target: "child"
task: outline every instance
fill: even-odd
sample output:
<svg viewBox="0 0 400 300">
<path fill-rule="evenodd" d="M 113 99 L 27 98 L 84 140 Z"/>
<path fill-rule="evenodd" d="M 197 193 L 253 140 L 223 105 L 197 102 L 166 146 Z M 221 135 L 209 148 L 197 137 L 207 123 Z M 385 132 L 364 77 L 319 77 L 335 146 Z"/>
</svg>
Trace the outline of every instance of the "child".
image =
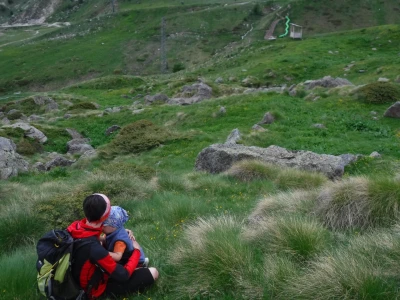
<svg viewBox="0 0 400 300">
<path fill-rule="evenodd" d="M 103 231 L 106 235 L 104 246 L 109 251 L 112 258 L 117 262 L 124 264 L 131 255 L 134 248 L 132 243 L 127 232 L 124 227 L 124 224 L 128 221 L 129 217 L 126 211 L 122 208 L 118 206 L 111 206 L 110 216 L 104 221 L 103 226 Z M 143 266 L 147 267 L 149 259 L 145 255 L 142 248 L 140 246 L 140 253 L 139 266 Z"/>
</svg>

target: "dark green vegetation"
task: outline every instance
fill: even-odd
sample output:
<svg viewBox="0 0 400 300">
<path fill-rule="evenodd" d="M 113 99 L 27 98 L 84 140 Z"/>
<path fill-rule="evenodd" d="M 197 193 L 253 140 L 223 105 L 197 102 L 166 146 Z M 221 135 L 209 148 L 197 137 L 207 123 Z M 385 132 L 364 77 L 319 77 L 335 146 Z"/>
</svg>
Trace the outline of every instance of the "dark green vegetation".
<svg viewBox="0 0 400 300">
<path fill-rule="evenodd" d="M 287 38 L 269 42 L 263 40 L 265 30 L 276 16 L 272 9 L 279 3 L 285 10 L 289 1 L 260 1 L 254 2 L 220 1 L 118 1 L 118 12 L 110 15 L 110 1 L 63 1 L 49 21 L 72 21 L 71 27 L 30 27 L 37 35 L 20 28 L 2 29 L 0 37 L 0 69 L 8 71 L 0 73 L 0 111 L 6 115 L 13 109 L 17 110 L 9 119 L 38 114 L 45 118 L 32 124 L 49 138 L 43 146 L 26 137 L 22 130 L 2 127 L 0 135 L 11 139 L 17 144 L 17 151 L 32 163 L 42 160 L 46 152 L 66 153 L 66 143 L 71 139 L 65 128 L 75 128 L 100 153 L 96 158 L 79 160 L 70 167 L 59 167 L 45 173 L 28 172 L 0 183 L 0 299 L 39 299 L 35 287 L 35 241 L 47 230 L 66 226 L 75 219 L 82 218 L 81 203 L 85 196 L 94 192 L 106 193 L 113 203 L 129 211 L 131 217 L 128 224 L 150 258 L 150 264 L 160 270 L 160 281 L 145 294 L 131 295 L 126 299 L 395 299 L 399 292 L 400 230 L 400 184 L 398 179 L 400 135 L 397 119 L 382 117 L 388 106 L 400 100 L 398 78 L 400 26 L 390 24 L 398 21 L 399 1 L 294 1 L 290 13 L 291 21 L 304 26 L 305 40 L 294 41 Z M 195 160 L 200 151 L 211 144 L 224 142 L 234 127 L 241 131 L 241 145 L 264 147 L 276 145 L 292 150 L 305 150 L 336 155 L 348 153 L 365 155 L 346 167 L 343 179 L 333 183 L 322 175 L 249 161 L 238 163 L 224 174 L 212 175 L 194 171 Z M 197 83 L 200 79 L 213 88 L 213 98 L 193 105 L 173 106 L 160 103 L 145 105 L 145 96 L 161 93 L 173 98 L 186 85 Z M 248 88 L 269 87 L 295 84 L 327 75 L 344 77 L 362 88 L 350 86 L 338 89 L 315 88 L 311 92 L 299 86 L 296 97 L 285 93 L 243 93 Z M 164 15 L 166 19 L 168 74 L 160 74 L 160 22 Z M 50 98 L 59 104 L 59 110 L 47 112 L 45 107 L 35 103 L 35 97 Z M 270 111 L 277 120 L 260 131 L 250 129 Z M 105 132 L 113 124 L 122 128 L 108 136 Z M 381 160 L 368 157 L 374 150 L 382 155 Z M 14 9 L 23 2 L 14 0 L 6 6 Z M 99 116 L 107 107 L 121 110 Z M 381 76 L 389 79 L 390 83 L 376 83 Z M 313 124 L 323 124 L 325 128 L 315 128 Z M 282 22 L 276 32 L 283 33 Z M 214 82 L 221 76 L 222 83 Z"/>
</svg>

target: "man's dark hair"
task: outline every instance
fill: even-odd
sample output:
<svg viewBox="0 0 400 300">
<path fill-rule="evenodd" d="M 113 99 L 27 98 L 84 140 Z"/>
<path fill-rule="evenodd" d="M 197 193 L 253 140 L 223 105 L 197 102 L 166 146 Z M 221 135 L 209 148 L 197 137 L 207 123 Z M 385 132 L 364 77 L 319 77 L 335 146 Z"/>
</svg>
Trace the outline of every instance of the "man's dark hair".
<svg viewBox="0 0 400 300">
<path fill-rule="evenodd" d="M 107 206 L 106 202 L 102 196 L 93 194 L 85 198 L 85 199 L 83 203 L 83 208 L 85 216 L 89 222 L 91 222 L 100 220 L 106 210 Z"/>
</svg>

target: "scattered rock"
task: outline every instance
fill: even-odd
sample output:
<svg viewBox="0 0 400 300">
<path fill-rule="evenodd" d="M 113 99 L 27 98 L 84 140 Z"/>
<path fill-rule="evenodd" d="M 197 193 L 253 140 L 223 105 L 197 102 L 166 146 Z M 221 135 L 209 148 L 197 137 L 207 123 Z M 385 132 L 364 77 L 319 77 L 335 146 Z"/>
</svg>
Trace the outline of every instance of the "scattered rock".
<svg viewBox="0 0 400 300">
<path fill-rule="evenodd" d="M 64 115 L 64 119 L 68 119 L 72 117 L 72 115 L 67 113 L 67 114 Z"/>
<path fill-rule="evenodd" d="M 346 79 L 341 78 L 337 77 L 336 79 L 331 77 L 332 76 L 326 76 L 321 79 L 315 80 L 308 80 L 304 82 L 304 86 L 308 89 L 312 89 L 318 86 L 320 86 L 326 88 L 331 88 L 341 86 L 349 85 L 353 85 L 351 82 Z"/>
<path fill-rule="evenodd" d="M 47 141 L 47 137 L 45 136 L 43 132 L 42 132 L 36 128 L 28 124 L 19 122 L 11 125 L 6 126 L 8 127 L 15 128 L 19 128 L 23 130 L 24 130 L 24 135 L 31 138 L 35 139 L 41 143 L 43 144 L 44 143 Z"/>
<path fill-rule="evenodd" d="M 206 84 L 204 83 L 199 83 L 189 86 L 184 86 L 181 93 L 177 95 L 173 98 L 169 99 L 167 103 L 169 104 L 188 105 L 195 103 L 197 103 L 203 101 L 203 100 L 211 98 L 212 94 L 212 88 Z"/>
<path fill-rule="evenodd" d="M 246 159 L 258 159 L 270 163 L 304 170 L 321 172 L 331 179 L 339 178 L 343 175 L 344 169 L 343 159 L 337 156 L 322 154 L 318 154 L 308 151 L 290 151 L 277 146 L 270 146 L 267 148 L 263 148 L 251 146 L 218 144 L 214 144 L 204 149 L 198 154 L 195 165 L 196 170 L 201 171 L 206 171 L 212 173 L 219 173 L 228 170 L 235 162 Z"/>
<path fill-rule="evenodd" d="M 377 48 L 373 48 L 370 50 L 374 51 L 377 51 Z"/>
<path fill-rule="evenodd" d="M 90 139 L 84 138 L 76 139 L 74 139 L 67 142 L 67 153 L 74 155 L 75 154 L 79 154 L 81 155 L 85 153 L 86 151 L 95 149 L 90 145 L 88 144 L 89 140 Z"/>
<path fill-rule="evenodd" d="M 371 115 L 376 116 L 377 114 L 377 112 L 375 111 L 371 111 L 370 113 Z"/>
<path fill-rule="evenodd" d="M 4 180 L 14 176 L 18 176 L 18 172 L 27 172 L 29 167 L 29 163 L 24 160 L 16 151 L 16 146 L 12 140 L 6 138 L 0 137 L 0 179 Z"/>
<path fill-rule="evenodd" d="M 117 125 L 112 125 L 111 127 L 107 128 L 106 132 L 105 130 L 105 135 L 108 136 L 117 131 L 120 129 L 121 129 L 121 127 Z"/>
<path fill-rule="evenodd" d="M 79 160 L 92 159 L 96 157 L 97 155 L 97 150 L 95 149 L 91 150 L 89 150 L 83 153 L 83 154 L 79 159 Z"/>
<path fill-rule="evenodd" d="M 357 71 L 360 73 L 365 73 L 367 71 L 363 69 L 361 69 Z"/>
<path fill-rule="evenodd" d="M 66 128 L 67 133 L 70 135 L 72 139 L 81 139 L 85 138 L 76 130 L 71 128 Z"/>
<path fill-rule="evenodd" d="M 224 82 L 224 81 L 222 77 L 218 77 L 215 81 L 215 83 L 220 84 Z"/>
<path fill-rule="evenodd" d="M 374 158 L 381 158 L 382 157 L 381 154 L 375 151 L 373 152 L 369 155 L 369 157 Z"/>
<path fill-rule="evenodd" d="M 11 123 L 9 119 L 6 117 L 4 117 L 1 121 L 2 124 L 5 125 L 9 125 Z"/>
<path fill-rule="evenodd" d="M 343 167 L 355 162 L 360 158 L 364 156 L 357 154 L 359 155 L 347 154 L 343 154 L 338 156 L 343 160 Z"/>
<path fill-rule="evenodd" d="M 242 83 L 241 81 L 242 86 L 247 87 L 256 87 L 260 86 L 260 82 L 259 79 L 253 76 L 249 76 L 244 79 L 243 78 Z"/>
<path fill-rule="evenodd" d="M 387 78 L 382 77 L 378 79 L 378 82 L 387 82 L 391 81 Z"/>
<path fill-rule="evenodd" d="M 53 111 L 58 110 L 59 107 L 57 103 L 53 100 L 51 101 L 53 102 L 51 102 L 46 105 L 46 109 L 45 110 L 46 112 L 50 112 Z M 50 97 L 49 99 L 51 99 Z"/>
<path fill-rule="evenodd" d="M 75 161 L 71 160 L 69 160 L 61 156 L 58 156 L 56 157 L 45 164 L 45 167 L 46 171 L 50 171 L 52 169 L 56 167 L 64 167 L 72 165 Z"/>
<path fill-rule="evenodd" d="M 62 101 L 62 104 L 68 107 L 74 106 L 73 105 L 73 103 L 67 100 L 63 100 L 65 101 Z"/>
<path fill-rule="evenodd" d="M 320 129 L 326 129 L 325 125 L 324 124 L 316 123 L 317 124 L 313 124 L 312 127 Z"/>
<path fill-rule="evenodd" d="M 44 117 L 33 114 L 28 117 L 28 121 L 31 122 L 40 121 L 45 119 Z"/>
<path fill-rule="evenodd" d="M 121 108 L 119 107 L 115 107 L 111 108 L 106 108 L 104 111 L 104 113 L 110 114 L 111 113 L 117 113 L 121 111 Z"/>
<path fill-rule="evenodd" d="M 146 96 L 145 97 L 145 104 L 149 105 L 155 102 L 160 102 L 164 103 L 168 102 L 169 99 L 167 95 L 163 94 L 157 94 L 153 96 L 148 95 Z"/>
<path fill-rule="evenodd" d="M 225 143 L 225 145 L 233 145 L 237 144 L 237 143 L 241 138 L 241 136 L 239 131 L 237 128 L 233 130 L 232 131 L 228 137 Z"/>
<path fill-rule="evenodd" d="M 145 109 L 135 109 L 137 110 L 133 110 L 132 113 L 133 114 L 139 114 L 145 111 Z"/>
<path fill-rule="evenodd" d="M 35 172 L 44 172 L 46 171 L 46 167 L 44 163 L 40 162 L 36 162 L 36 163 L 32 165 L 31 169 Z"/>
<path fill-rule="evenodd" d="M 265 129 L 259 125 L 257 124 L 256 124 L 252 126 L 252 129 L 253 131 L 264 132 L 267 130 Z"/>
<path fill-rule="evenodd" d="M 101 108 L 100 107 L 100 105 L 99 104 L 95 102 L 91 102 L 95 107 L 97 109 Z"/>
<path fill-rule="evenodd" d="M 16 109 L 10 109 L 12 110 L 8 111 L 7 115 L 9 116 L 15 114 L 16 113 L 20 113 L 20 111 Z"/>
<path fill-rule="evenodd" d="M 398 101 L 392 105 L 388 108 L 384 114 L 385 117 L 398 118 L 400 118 L 400 101 Z"/>
<path fill-rule="evenodd" d="M 221 106 L 218 113 L 220 114 L 218 115 L 225 115 L 226 113 L 226 108 L 222 106 Z"/>
<path fill-rule="evenodd" d="M 3 118 L 4 117 L 4 113 L 1 111 L 0 112 L 0 118 Z"/>
<path fill-rule="evenodd" d="M 265 114 L 263 118 L 260 122 L 258 122 L 259 125 L 264 124 L 272 124 L 275 120 L 274 116 L 269 112 L 265 113 Z"/>
<path fill-rule="evenodd" d="M 396 77 L 395 81 L 396 83 L 400 83 L 400 75 Z"/>
</svg>

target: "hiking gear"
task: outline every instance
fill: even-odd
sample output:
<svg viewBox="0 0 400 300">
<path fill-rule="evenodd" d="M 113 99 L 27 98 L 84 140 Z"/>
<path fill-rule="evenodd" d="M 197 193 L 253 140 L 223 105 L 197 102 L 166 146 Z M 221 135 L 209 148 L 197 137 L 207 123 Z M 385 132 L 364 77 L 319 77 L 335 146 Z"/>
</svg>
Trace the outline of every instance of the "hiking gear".
<svg viewBox="0 0 400 300">
<path fill-rule="evenodd" d="M 113 278 L 118 281 L 125 282 L 129 279 L 136 267 L 139 259 L 140 254 L 139 251 L 134 251 L 128 262 L 124 265 L 117 264 L 112 258 L 104 247 L 100 245 L 98 239 L 103 227 L 96 228 L 91 226 L 86 223 L 86 219 L 73 222 L 67 229 L 71 234 L 73 238 L 81 238 L 85 240 L 89 238 L 98 240 L 97 242 L 90 245 L 77 251 L 74 256 L 74 262 L 72 268 L 72 276 L 86 292 L 89 299 L 100 297 L 104 292 L 109 278 Z M 96 266 L 100 267 L 102 271 L 100 275 L 100 279 L 97 283 L 97 285 L 93 285 L 90 291 L 87 290 L 93 277 L 96 276 L 96 269 L 99 270 Z"/>
<path fill-rule="evenodd" d="M 110 226 L 119 229 L 123 227 L 124 225 L 129 219 L 128 213 L 122 208 L 118 206 L 111 206 L 111 210 L 108 219 L 105 220 L 103 224 L 105 226 Z"/>
<path fill-rule="evenodd" d="M 84 240 L 80 239 L 74 240 L 67 230 L 51 230 L 41 237 L 37 244 L 37 250 L 38 258 L 36 266 L 38 272 L 37 279 L 39 292 L 49 299 L 58 300 L 81 299 L 85 299 L 85 292 L 73 278 L 71 271 L 71 265 L 75 251 L 84 246 L 93 243 L 93 239 L 88 239 Z"/>
</svg>

